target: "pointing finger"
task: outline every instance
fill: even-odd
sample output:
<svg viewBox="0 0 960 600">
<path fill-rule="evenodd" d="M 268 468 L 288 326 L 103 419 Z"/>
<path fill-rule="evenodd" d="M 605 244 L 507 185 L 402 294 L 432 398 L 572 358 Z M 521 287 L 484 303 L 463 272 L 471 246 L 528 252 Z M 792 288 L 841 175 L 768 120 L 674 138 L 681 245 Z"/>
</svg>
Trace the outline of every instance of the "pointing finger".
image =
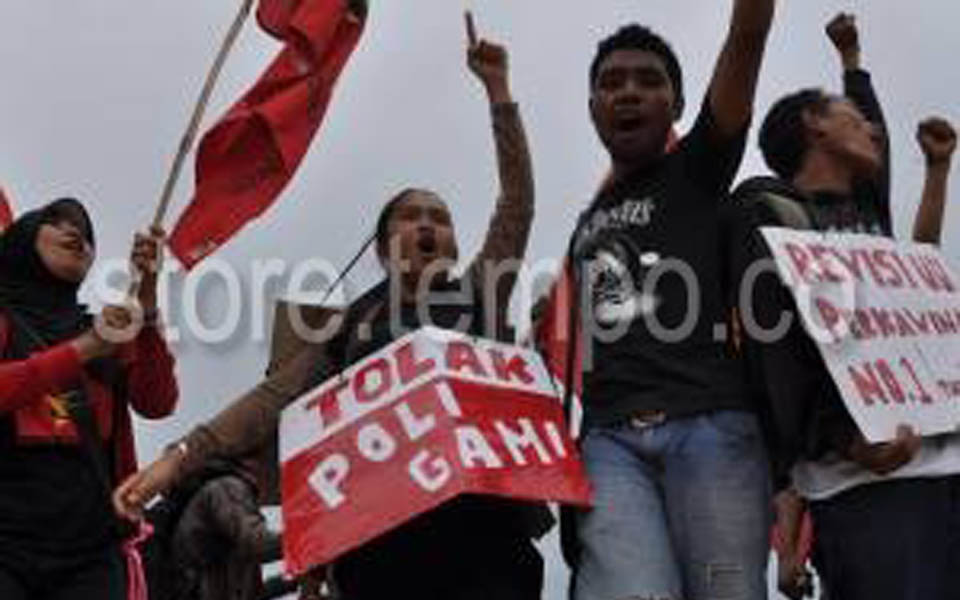
<svg viewBox="0 0 960 600">
<path fill-rule="evenodd" d="M 478 38 L 474 20 L 472 12 L 468 10 L 469 11 L 465 11 L 465 19 L 468 41 L 471 48 L 476 47 L 478 42 Z"/>
</svg>

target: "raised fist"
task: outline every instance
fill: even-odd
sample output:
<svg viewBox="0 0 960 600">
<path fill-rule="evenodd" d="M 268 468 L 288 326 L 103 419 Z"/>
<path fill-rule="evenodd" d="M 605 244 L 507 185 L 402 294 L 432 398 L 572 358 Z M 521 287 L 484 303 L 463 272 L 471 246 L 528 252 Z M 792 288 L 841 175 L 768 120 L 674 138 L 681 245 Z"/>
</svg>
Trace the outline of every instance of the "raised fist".
<svg viewBox="0 0 960 600">
<path fill-rule="evenodd" d="M 826 27 L 826 33 L 838 51 L 842 54 L 853 52 L 858 52 L 860 48 L 859 41 L 859 34 L 854 16 L 846 13 L 840 13 L 829 22 Z"/>
<path fill-rule="evenodd" d="M 949 163 L 956 148 L 957 142 L 957 133 L 951 124 L 944 119 L 935 117 L 926 119 L 919 124 L 916 135 L 917 139 L 928 165 L 933 165 Z"/>
<path fill-rule="evenodd" d="M 138 307 L 115 305 L 109 305 L 104 307 L 100 315 L 95 319 L 94 330 L 98 338 L 105 344 L 117 345 L 128 343 L 138 336 L 142 325 L 142 314 Z"/>
<path fill-rule="evenodd" d="M 155 276 L 160 270 L 162 262 L 163 251 L 162 247 L 165 236 L 164 229 L 157 227 L 152 227 L 149 234 L 139 233 L 135 234 L 131 256 L 131 264 L 144 276 Z"/>
</svg>

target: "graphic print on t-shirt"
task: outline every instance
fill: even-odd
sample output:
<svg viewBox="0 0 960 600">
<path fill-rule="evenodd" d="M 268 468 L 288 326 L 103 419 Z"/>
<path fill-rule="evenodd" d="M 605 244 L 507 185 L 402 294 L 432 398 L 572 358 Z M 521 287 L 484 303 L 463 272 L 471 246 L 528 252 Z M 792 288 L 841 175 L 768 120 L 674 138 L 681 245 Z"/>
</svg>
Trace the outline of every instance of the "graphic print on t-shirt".
<svg viewBox="0 0 960 600">
<path fill-rule="evenodd" d="M 660 256 L 657 252 L 644 251 L 639 247 L 631 234 L 630 228 L 644 228 L 650 224 L 656 205 L 650 197 L 642 200 L 628 199 L 609 209 L 595 211 L 581 229 L 575 250 L 578 261 L 584 268 L 584 277 L 595 323 L 602 326 L 610 326 L 652 314 L 658 307 L 660 300 L 657 296 L 643 292 L 644 284 L 650 271 L 660 262 Z"/>
<path fill-rule="evenodd" d="M 73 443 L 79 439 L 77 431 L 69 412 L 69 404 L 72 393 L 46 396 L 43 401 L 27 408 L 17 411 L 16 416 L 17 431 L 19 439 L 36 443 L 55 443 L 60 442 Z"/>
<path fill-rule="evenodd" d="M 71 423 L 71 419 L 68 405 L 70 394 L 57 396 L 47 396 L 46 401 L 48 405 L 50 413 L 50 417 L 53 422 L 56 430 Z"/>
</svg>

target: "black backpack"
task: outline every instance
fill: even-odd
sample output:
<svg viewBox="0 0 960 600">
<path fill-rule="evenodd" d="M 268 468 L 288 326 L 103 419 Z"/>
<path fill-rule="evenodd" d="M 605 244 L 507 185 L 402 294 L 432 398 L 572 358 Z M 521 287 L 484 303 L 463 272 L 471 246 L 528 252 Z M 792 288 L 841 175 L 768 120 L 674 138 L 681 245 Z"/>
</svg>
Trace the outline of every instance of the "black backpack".
<svg viewBox="0 0 960 600">
<path fill-rule="evenodd" d="M 183 574 L 177 572 L 176 563 L 172 548 L 172 540 L 174 531 L 186 504 L 180 505 L 168 498 L 164 497 L 145 512 L 144 518 L 154 529 L 153 535 L 140 547 L 149 600 L 175 600 L 187 598 L 184 582 Z"/>
<path fill-rule="evenodd" d="M 220 477 L 234 475 L 234 470 L 224 465 L 209 465 L 167 494 L 145 511 L 144 518 L 153 528 L 153 535 L 144 542 L 140 547 L 149 600 L 199 600 L 198 580 L 179 564 L 173 548 L 173 541 L 177 527 L 192 498 L 208 483 Z"/>
</svg>

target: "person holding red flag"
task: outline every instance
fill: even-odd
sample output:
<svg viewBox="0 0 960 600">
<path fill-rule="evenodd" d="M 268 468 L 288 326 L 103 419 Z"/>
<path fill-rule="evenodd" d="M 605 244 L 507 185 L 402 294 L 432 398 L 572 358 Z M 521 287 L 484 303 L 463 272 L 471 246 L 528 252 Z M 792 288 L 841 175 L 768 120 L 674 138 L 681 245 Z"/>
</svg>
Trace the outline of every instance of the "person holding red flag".
<svg viewBox="0 0 960 600">
<path fill-rule="evenodd" d="M 121 515 L 135 518 L 146 503 L 213 457 L 231 458 L 247 455 L 275 437 L 281 411 L 307 390 L 385 346 L 408 331 L 427 325 L 464 330 L 475 336 L 506 338 L 506 315 L 515 275 L 497 276 L 524 256 L 533 216 L 534 188 L 531 160 L 520 116 L 509 87 L 507 50 L 497 44 L 478 40 L 468 15 L 468 66 L 485 88 L 492 113 L 501 191 L 483 247 L 463 276 L 453 277 L 451 270 L 459 254 L 450 211 L 446 203 L 431 190 L 411 188 L 398 193 L 380 212 L 375 234 L 377 254 L 387 275 L 383 282 L 348 307 L 337 336 L 325 342 L 308 344 L 296 358 L 211 420 L 178 442 L 160 459 L 121 485 L 114 494 L 114 504 Z M 541 595 L 544 562 L 530 540 L 553 525 L 547 508 L 485 498 L 457 498 L 340 557 L 331 567 L 331 579 L 340 597 L 356 600 L 379 600 L 390 597 L 415 597 L 424 600 L 535 600 Z"/>
<path fill-rule="evenodd" d="M 139 329 L 132 310 L 115 305 L 105 308 L 97 325 L 77 300 L 77 291 L 94 260 L 94 227 L 81 203 L 65 198 L 23 215 L 0 237 L 0 597 L 4 600 L 51 600 L 61 598 L 123 600 L 143 581 L 133 557 L 128 525 L 118 521 L 110 508 L 110 488 L 135 470 L 136 463 L 130 407 L 143 417 L 159 419 L 172 413 L 178 397 L 173 358 L 154 323 L 156 312 L 156 266 L 160 245 L 156 236 L 137 236 L 132 256 L 133 265 L 144 274 L 139 297 L 146 325 Z M 120 343 L 130 333 L 137 334 L 130 342 Z"/>
</svg>

